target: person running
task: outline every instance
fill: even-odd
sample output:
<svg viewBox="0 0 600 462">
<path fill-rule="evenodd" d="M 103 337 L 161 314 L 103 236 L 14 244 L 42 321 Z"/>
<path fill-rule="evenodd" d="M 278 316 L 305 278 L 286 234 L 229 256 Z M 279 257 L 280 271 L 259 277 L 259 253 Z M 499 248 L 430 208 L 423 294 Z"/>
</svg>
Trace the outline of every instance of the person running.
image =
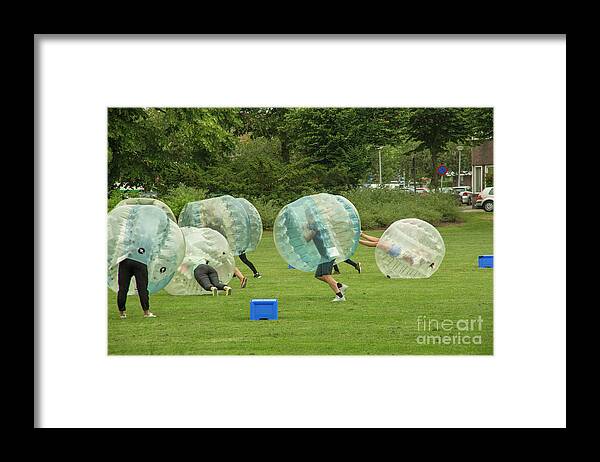
<svg viewBox="0 0 600 462">
<path fill-rule="evenodd" d="M 315 245 L 320 255 L 329 261 L 322 263 L 317 266 L 314 277 L 328 284 L 335 294 L 335 296 L 332 302 L 339 302 L 346 301 L 345 294 L 349 286 L 335 280 L 332 276 L 332 271 L 335 260 L 330 257 L 325 246 L 322 235 L 323 231 L 317 224 L 309 209 L 306 209 L 307 225 L 304 237 L 307 241 L 312 241 Z"/>
<path fill-rule="evenodd" d="M 353 267 L 360 274 L 362 270 L 362 266 L 360 262 L 355 262 L 351 259 L 347 259 L 343 261 L 343 262 L 348 264 Z M 338 263 L 334 263 L 333 268 L 333 274 L 340 274 L 339 268 L 337 264 Z"/>
<path fill-rule="evenodd" d="M 207 264 L 199 264 L 194 270 L 194 276 L 199 285 L 205 290 L 212 292 L 212 296 L 217 296 L 219 290 L 224 291 L 226 295 L 230 295 L 232 290 L 228 285 L 221 283 L 217 272 L 214 267 Z"/>
<path fill-rule="evenodd" d="M 141 306 L 143 310 L 145 318 L 154 318 L 157 316 L 150 312 L 149 293 L 147 288 L 148 284 L 148 269 L 146 264 L 127 258 L 126 258 L 119 263 L 118 272 L 118 281 L 117 304 L 121 319 L 126 319 L 126 305 L 127 297 L 132 277 L 135 277 L 136 286 Z"/>
<path fill-rule="evenodd" d="M 262 277 L 260 273 L 259 273 L 254 265 L 247 257 L 245 252 L 244 252 L 239 255 L 240 260 L 253 272 L 253 276 L 258 279 Z"/>
<path fill-rule="evenodd" d="M 412 266 L 416 264 L 427 263 L 430 268 L 433 268 L 435 263 L 429 261 L 422 255 L 416 255 L 402 250 L 398 244 L 387 241 L 381 242 L 379 238 L 365 234 L 361 230 L 361 236 L 365 239 L 359 239 L 359 243 L 364 246 L 371 247 L 378 247 L 392 257 L 399 257 L 401 258 Z"/>
</svg>

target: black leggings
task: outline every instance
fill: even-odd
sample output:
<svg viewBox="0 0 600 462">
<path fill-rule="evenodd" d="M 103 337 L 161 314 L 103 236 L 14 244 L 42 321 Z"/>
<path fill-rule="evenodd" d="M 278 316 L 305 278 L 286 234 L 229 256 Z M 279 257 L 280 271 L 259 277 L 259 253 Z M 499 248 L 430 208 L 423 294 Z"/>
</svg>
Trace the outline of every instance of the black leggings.
<svg viewBox="0 0 600 462">
<path fill-rule="evenodd" d="M 126 259 L 120 262 L 118 270 L 118 284 L 117 305 L 120 311 L 126 311 L 126 305 L 127 295 L 132 277 L 135 277 L 136 285 L 142 309 L 145 310 L 149 310 L 149 294 L 147 289 L 148 281 L 148 270 L 145 264 L 130 259 Z"/>
<path fill-rule="evenodd" d="M 253 274 L 257 274 L 257 270 L 253 263 L 250 261 L 248 259 L 245 253 L 243 253 L 239 255 L 240 260 L 249 268 L 250 268 L 253 273 Z"/>
<path fill-rule="evenodd" d="M 356 269 L 358 269 L 358 264 L 352 260 L 350 259 L 346 259 L 348 260 L 344 260 L 344 263 L 346 263 L 352 266 Z M 339 271 L 339 268 L 336 263 L 334 266 L 334 269 L 337 271 Z"/>
<path fill-rule="evenodd" d="M 219 290 L 223 290 L 226 285 L 221 283 L 219 279 L 217 271 L 212 267 L 208 265 L 204 264 L 200 264 L 195 268 L 194 273 L 195 278 L 202 288 L 207 291 L 210 291 L 213 286 Z"/>
</svg>

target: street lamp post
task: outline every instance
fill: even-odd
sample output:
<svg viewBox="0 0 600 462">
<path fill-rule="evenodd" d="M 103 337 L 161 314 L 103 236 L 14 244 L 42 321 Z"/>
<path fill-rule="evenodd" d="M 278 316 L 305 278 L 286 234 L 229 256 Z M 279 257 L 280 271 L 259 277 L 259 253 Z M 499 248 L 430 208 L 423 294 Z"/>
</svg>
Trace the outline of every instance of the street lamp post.
<svg viewBox="0 0 600 462">
<path fill-rule="evenodd" d="M 384 146 L 379 146 L 381 147 L 378 147 L 379 161 L 379 181 L 380 187 L 382 184 L 382 170 L 381 151 L 383 147 Z"/>
<path fill-rule="evenodd" d="M 457 146 L 458 154 L 459 154 L 458 159 L 458 181 L 457 186 L 461 186 L 461 152 L 463 148 L 463 146 Z"/>
</svg>

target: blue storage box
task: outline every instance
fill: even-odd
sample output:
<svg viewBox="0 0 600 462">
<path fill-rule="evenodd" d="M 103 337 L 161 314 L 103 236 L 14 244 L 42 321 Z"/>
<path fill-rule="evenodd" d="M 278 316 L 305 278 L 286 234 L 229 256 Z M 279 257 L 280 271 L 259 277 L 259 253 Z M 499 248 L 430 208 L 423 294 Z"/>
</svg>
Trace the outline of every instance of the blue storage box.
<svg viewBox="0 0 600 462">
<path fill-rule="evenodd" d="M 493 255 L 480 255 L 478 258 L 478 264 L 479 268 L 493 268 Z"/>
<path fill-rule="evenodd" d="M 250 303 L 250 320 L 278 320 L 278 299 L 252 299 Z"/>
</svg>

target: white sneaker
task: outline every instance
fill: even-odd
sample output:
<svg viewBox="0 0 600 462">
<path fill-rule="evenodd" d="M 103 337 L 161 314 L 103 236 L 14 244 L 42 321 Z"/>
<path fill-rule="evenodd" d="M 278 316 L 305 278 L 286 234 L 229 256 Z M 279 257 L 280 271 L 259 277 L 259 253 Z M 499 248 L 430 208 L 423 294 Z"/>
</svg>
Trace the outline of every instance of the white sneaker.
<svg viewBox="0 0 600 462">
<path fill-rule="evenodd" d="M 339 289 L 341 293 L 345 295 L 346 292 L 349 287 L 348 285 L 342 283 L 342 285 Z"/>
<path fill-rule="evenodd" d="M 346 300 L 345 296 L 340 297 L 336 296 L 335 297 L 332 301 L 333 302 L 345 302 Z"/>
<path fill-rule="evenodd" d="M 119 315 L 120 319 L 126 319 L 127 317 L 125 313 Z"/>
<path fill-rule="evenodd" d="M 150 312 L 148 314 L 144 314 L 143 318 L 156 318 L 157 316 Z"/>
<path fill-rule="evenodd" d="M 211 287 L 211 291 L 213 296 L 218 296 L 218 290 L 215 286 Z"/>
<path fill-rule="evenodd" d="M 225 286 L 223 289 L 224 292 L 226 296 L 230 295 L 232 290 L 232 288 L 228 286 Z"/>
</svg>

